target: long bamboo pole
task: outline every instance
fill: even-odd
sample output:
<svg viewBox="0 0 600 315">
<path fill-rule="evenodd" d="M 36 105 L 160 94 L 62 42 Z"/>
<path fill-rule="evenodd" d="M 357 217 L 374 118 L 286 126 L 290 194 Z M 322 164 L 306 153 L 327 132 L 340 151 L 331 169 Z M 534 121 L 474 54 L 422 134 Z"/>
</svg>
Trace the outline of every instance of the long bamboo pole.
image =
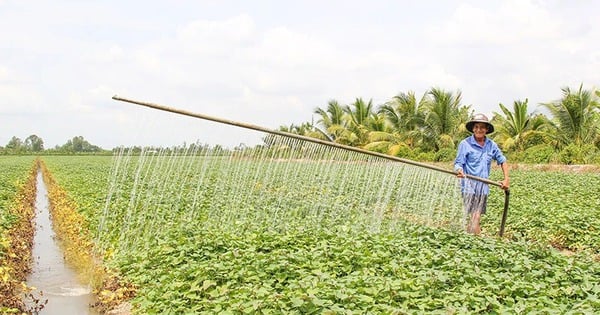
<svg viewBox="0 0 600 315">
<path fill-rule="evenodd" d="M 457 175 L 457 173 L 453 171 L 432 165 L 422 163 L 411 160 L 396 157 L 345 145 L 304 136 L 281 131 L 273 130 L 259 126 L 220 118 L 187 111 L 153 103 L 133 100 L 115 95 L 112 99 L 148 107 L 155 109 L 177 114 L 216 122 L 253 130 L 302 140 L 356 152 L 394 161 L 416 166 L 430 169 L 450 174 Z M 499 233 L 499 237 L 503 237 L 507 215 L 510 191 L 507 189 L 504 190 L 505 196 L 505 200 Z M 465 177 L 492 185 L 502 187 L 500 183 L 495 182 L 488 179 L 465 174 Z"/>
<path fill-rule="evenodd" d="M 430 169 L 450 174 L 457 175 L 454 171 L 431 165 L 380 153 L 366 150 L 333 142 L 281 131 L 273 130 L 259 126 L 225 119 L 192 112 L 174 108 L 158 104 L 134 100 L 114 95 L 112 99 L 139 105 L 168 112 L 182 115 L 216 122 L 267 133 L 293 138 L 351 151 L 378 157 L 385 159 Z M 466 174 L 465 177 L 499 187 L 501 187 L 500 183 L 483 178 Z"/>
</svg>

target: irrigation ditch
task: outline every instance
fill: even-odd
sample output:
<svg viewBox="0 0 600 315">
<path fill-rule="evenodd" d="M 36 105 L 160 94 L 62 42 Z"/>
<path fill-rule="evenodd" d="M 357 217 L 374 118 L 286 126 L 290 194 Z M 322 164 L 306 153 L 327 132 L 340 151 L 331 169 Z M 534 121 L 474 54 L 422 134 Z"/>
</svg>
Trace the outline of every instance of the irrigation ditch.
<svg viewBox="0 0 600 315">
<path fill-rule="evenodd" d="M 89 285 L 94 295 L 93 307 L 96 312 L 103 314 L 111 314 L 118 315 L 130 313 L 130 306 L 127 302 L 135 293 L 135 289 L 131 286 L 122 282 L 114 272 L 102 265 L 102 261 L 97 257 L 87 221 L 77 210 L 77 205 L 61 186 L 55 180 L 43 161 L 39 161 L 39 165 L 43 180 L 46 185 L 50 211 L 53 223 L 53 228 L 60 242 L 66 262 L 75 269 L 80 281 Z"/>
<path fill-rule="evenodd" d="M 49 210 L 49 203 L 46 186 L 43 180 L 41 171 L 38 170 L 36 182 L 35 214 L 34 218 L 35 228 L 32 250 L 32 268 L 27 280 L 27 285 L 34 288 L 42 294 L 41 300 L 43 308 L 39 310 L 41 314 L 97 314 L 96 310 L 92 307 L 94 298 L 89 284 L 82 283 L 76 270 L 67 263 L 60 246 L 59 240 L 54 231 Z"/>
<path fill-rule="evenodd" d="M 32 167 L 26 182 L 17 193 L 15 206 L 10 209 L 10 214 L 16 218 L 16 222 L 7 234 L 11 244 L 3 244 L 7 253 L 0 257 L 0 296 L 0 313 L 43 314 L 104 314 L 121 315 L 130 314 L 131 308 L 127 302 L 134 294 L 135 290 L 130 286 L 124 285 L 114 273 L 102 265 L 101 260 L 96 257 L 86 220 L 77 211 L 77 207 L 67 194 L 55 181 L 42 160 L 37 158 Z"/>
</svg>

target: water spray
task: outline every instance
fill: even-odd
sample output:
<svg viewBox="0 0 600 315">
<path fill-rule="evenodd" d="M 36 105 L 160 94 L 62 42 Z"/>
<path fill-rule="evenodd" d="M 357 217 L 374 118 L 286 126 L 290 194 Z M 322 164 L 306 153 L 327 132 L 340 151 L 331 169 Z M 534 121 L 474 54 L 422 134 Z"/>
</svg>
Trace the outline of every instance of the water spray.
<svg viewBox="0 0 600 315">
<path fill-rule="evenodd" d="M 274 130 L 256 125 L 245 123 L 230 120 L 188 111 L 153 103 L 141 101 L 120 97 L 116 95 L 111 99 L 143 106 L 159 110 L 181 115 L 215 122 L 253 130 L 275 135 L 292 138 L 309 142 L 316 143 L 345 150 L 356 152 L 385 159 L 425 168 L 457 176 L 457 172 L 432 165 L 422 163 L 407 159 L 397 157 L 337 143 L 300 135 L 282 131 Z M 499 234 L 500 238 L 503 236 L 507 217 L 509 198 L 509 189 L 504 189 L 505 197 L 504 206 Z M 476 176 L 465 174 L 464 177 L 502 188 L 500 183 Z"/>
</svg>

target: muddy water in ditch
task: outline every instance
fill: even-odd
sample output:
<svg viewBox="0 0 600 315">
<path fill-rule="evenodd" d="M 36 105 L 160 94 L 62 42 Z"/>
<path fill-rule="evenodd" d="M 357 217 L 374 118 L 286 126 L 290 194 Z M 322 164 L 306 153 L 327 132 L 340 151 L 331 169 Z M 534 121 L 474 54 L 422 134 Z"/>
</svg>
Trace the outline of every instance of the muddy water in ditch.
<svg viewBox="0 0 600 315">
<path fill-rule="evenodd" d="M 35 292 L 42 292 L 42 300 L 49 300 L 39 314 L 98 314 L 88 306 L 94 301 L 90 288 L 78 281 L 76 272 L 66 264 L 52 228 L 48 207 L 49 203 L 47 196 L 47 189 L 39 172 L 37 178 L 36 214 L 35 218 L 36 230 L 34 238 L 32 272 L 27 280 L 28 285 L 36 288 Z"/>
</svg>

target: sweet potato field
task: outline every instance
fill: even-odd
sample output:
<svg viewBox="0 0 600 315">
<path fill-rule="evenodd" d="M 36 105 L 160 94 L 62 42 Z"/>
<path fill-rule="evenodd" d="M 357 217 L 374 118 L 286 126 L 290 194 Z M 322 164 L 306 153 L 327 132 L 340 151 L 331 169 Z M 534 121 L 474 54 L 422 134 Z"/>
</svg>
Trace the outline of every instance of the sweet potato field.
<svg viewBox="0 0 600 315">
<path fill-rule="evenodd" d="M 600 175 L 592 173 L 571 173 L 528 170 L 512 171 L 511 202 L 504 240 L 496 237 L 501 216 L 503 193 L 493 189 L 484 221 L 484 236 L 475 237 L 455 229 L 428 227 L 410 220 L 394 221 L 394 229 L 357 229 L 352 218 L 358 212 L 336 213 L 334 217 L 323 216 L 324 224 L 303 224 L 313 195 L 308 189 L 294 190 L 293 183 L 303 178 L 289 178 L 289 184 L 272 187 L 273 191 L 302 200 L 287 205 L 279 196 L 272 203 L 275 210 L 262 207 L 240 209 L 250 218 L 232 216 L 236 209 L 221 209 L 189 215 L 171 207 L 175 203 L 201 208 L 220 199 L 220 191 L 229 187 L 203 185 L 199 200 L 188 200 L 185 190 L 201 189 L 192 185 L 175 185 L 171 195 L 149 196 L 154 202 L 129 204 L 129 196 L 106 195 L 114 181 L 110 157 L 50 157 L 42 158 L 58 184 L 64 188 L 87 220 L 87 226 L 106 265 L 138 289 L 132 301 L 134 312 L 142 314 L 254 313 L 271 314 L 371 314 L 438 313 L 442 314 L 489 313 L 597 313 L 600 309 L 600 264 L 596 261 L 600 250 L 598 230 Z M 271 215 L 280 220 L 287 228 L 262 227 Z M 118 228 L 142 231 L 135 237 L 122 237 L 113 230 Z M 361 194 L 362 182 L 355 182 L 348 194 Z M 341 209 L 354 209 L 341 205 L 356 201 L 351 196 L 339 200 Z M 120 207 L 129 207 L 135 211 L 106 208 L 107 200 Z M 260 204 L 245 196 L 240 205 Z M 175 175 L 171 170 L 167 176 L 174 176 L 182 184 L 186 174 Z M 229 216 L 227 220 L 213 218 L 220 213 Z M 250 187 L 265 183 L 252 182 Z"/>
<path fill-rule="evenodd" d="M 33 212 L 35 195 L 35 177 L 31 175 L 35 170 L 34 157 L 17 157 L 12 156 L 8 157 L 0 157 L 0 295 L 0 314 L 15 313 L 26 308 L 22 298 L 29 292 L 30 288 L 26 286 L 24 282 L 31 265 L 31 246 L 33 235 L 33 227 L 31 220 L 34 214 Z"/>
<path fill-rule="evenodd" d="M 550 245 L 558 249 L 580 252 L 584 251 L 591 255 L 600 255 L 600 197 L 598 193 L 600 185 L 600 174 L 597 167 L 588 172 L 552 170 L 548 171 L 538 170 L 515 170 L 511 171 L 512 182 L 509 215 L 506 238 L 516 241 L 529 241 L 545 246 Z M 491 194 L 491 205 L 496 211 L 486 218 L 485 225 L 490 231 L 500 224 L 500 211 L 503 205 L 503 194 Z"/>
<path fill-rule="evenodd" d="M 0 237 L 2 237 L 4 232 L 11 226 L 17 218 L 8 210 L 15 206 L 17 190 L 24 185 L 29 175 L 29 172 L 33 166 L 34 158 L 28 157 L 11 157 L 0 157 Z M 7 242 L 4 238 L 0 238 L 0 244 L 4 244 Z"/>
</svg>

